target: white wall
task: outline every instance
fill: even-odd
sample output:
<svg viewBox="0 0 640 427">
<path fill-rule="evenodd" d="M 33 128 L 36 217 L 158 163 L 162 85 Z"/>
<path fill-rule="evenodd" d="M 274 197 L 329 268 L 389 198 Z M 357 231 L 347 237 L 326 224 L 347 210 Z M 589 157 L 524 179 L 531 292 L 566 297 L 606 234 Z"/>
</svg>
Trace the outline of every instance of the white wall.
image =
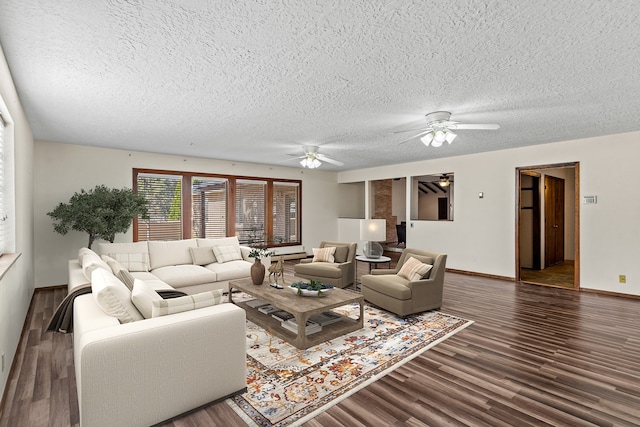
<svg viewBox="0 0 640 427">
<path fill-rule="evenodd" d="M 453 221 L 409 221 L 407 228 L 407 246 L 449 253 L 447 267 L 455 269 L 514 278 L 515 274 L 516 168 L 580 161 L 580 185 L 581 195 L 598 195 L 598 203 L 594 205 L 580 205 L 580 271 L 582 288 L 636 295 L 640 295 L 640 263 L 638 263 L 640 235 L 640 199 L 629 192 L 637 181 L 637 160 L 640 156 L 640 132 L 620 134 L 455 157 L 421 161 L 405 164 L 343 172 L 338 174 L 339 183 L 353 182 L 397 177 L 397 170 L 404 170 L 408 181 L 411 176 L 433 174 L 445 170 L 455 173 L 456 189 L 454 196 L 455 216 Z M 618 284 L 618 274 L 627 275 L 627 284 Z M 616 185 L 611 185 L 611 177 L 615 177 Z M 478 192 L 484 192 L 484 198 L 478 198 Z"/>
<path fill-rule="evenodd" d="M 54 233 L 51 218 L 45 214 L 54 209 L 59 202 L 67 202 L 73 194 L 83 188 L 89 190 L 100 184 L 117 188 L 132 187 L 132 168 L 173 170 L 302 180 L 302 243 L 309 254 L 322 240 L 336 239 L 338 235 L 338 187 L 336 173 L 228 161 L 166 155 L 36 141 L 34 156 L 35 194 L 34 219 L 35 239 L 35 287 L 67 284 L 67 260 L 76 258 L 78 249 L 88 244 L 88 234 L 73 231 L 64 236 Z M 116 235 L 116 241 L 132 241 L 132 229 L 128 233 Z"/>
<path fill-rule="evenodd" d="M 4 392 L 7 382 L 9 371 L 14 358 L 34 288 L 33 273 L 33 255 L 34 247 L 32 222 L 33 218 L 33 136 L 19 100 L 3 52 L 0 46 L 0 95 L 13 122 L 14 134 L 15 223 L 15 251 L 22 254 L 0 281 L 0 351 L 5 353 L 5 368 L 0 374 L 0 395 Z"/>
</svg>

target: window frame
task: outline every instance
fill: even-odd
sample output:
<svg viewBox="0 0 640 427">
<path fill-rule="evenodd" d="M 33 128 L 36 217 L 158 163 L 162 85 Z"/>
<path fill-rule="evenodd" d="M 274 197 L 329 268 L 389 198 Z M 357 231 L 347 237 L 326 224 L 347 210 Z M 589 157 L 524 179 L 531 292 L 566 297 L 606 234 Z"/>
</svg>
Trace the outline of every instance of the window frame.
<svg viewBox="0 0 640 427">
<path fill-rule="evenodd" d="M 178 171 L 140 168 L 132 168 L 133 192 L 138 193 L 138 174 L 176 175 L 182 178 L 181 196 L 182 202 L 182 239 L 193 238 L 192 183 L 193 178 L 211 178 L 226 179 L 228 183 L 227 200 L 226 231 L 227 238 L 236 236 L 236 181 L 243 180 L 266 182 L 264 230 L 266 230 L 265 241 L 269 243 L 264 246 L 276 247 L 298 246 L 302 244 L 302 180 L 221 174 L 215 174 L 199 172 Z M 298 231 L 296 241 L 287 243 L 273 243 L 273 215 L 269 214 L 273 212 L 273 189 L 275 183 L 293 183 L 298 185 L 298 206 L 297 223 Z M 139 230 L 138 218 L 136 217 L 133 222 L 133 241 L 137 243 Z"/>
</svg>

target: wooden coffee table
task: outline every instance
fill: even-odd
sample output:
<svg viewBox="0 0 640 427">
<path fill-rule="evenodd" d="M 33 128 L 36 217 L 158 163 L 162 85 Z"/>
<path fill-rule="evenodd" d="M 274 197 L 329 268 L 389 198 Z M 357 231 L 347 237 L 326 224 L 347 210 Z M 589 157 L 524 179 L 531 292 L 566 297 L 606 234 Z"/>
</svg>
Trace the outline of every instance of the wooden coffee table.
<svg viewBox="0 0 640 427">
<path fill-rule="evenodd" d="M 229 281 L 229 301 L 245 309 L 247 319 L 260 326 L 299 349 L 305 349 L 323 342 L 362 328 L 364 314 L 363 310 L 364 298 L 361 294 L 337 288 L 324 297 L 299 296 L 286 287 L 290 284 L 301 279 L 292 276 L 285 276 L 284 290 L 271 287 L 267 281 L 260 285 L 254 285 L 251 278 L 247 278 Z M 294 315 L 298 325 L 298 331 L 297 335 L 281 326 L 280 321 L 249 306 L 244 302 L 237 302 L 232 300 L 234 288 L 288 312 Z M 358 302 L 360 309 L 359 319 L 354 319 L 344 316 L 341 320 L 331 324 L 323 326 L 321 331 L 307 336 L 304 329 L 309 316 L 354 302 Z"/>
</svg>

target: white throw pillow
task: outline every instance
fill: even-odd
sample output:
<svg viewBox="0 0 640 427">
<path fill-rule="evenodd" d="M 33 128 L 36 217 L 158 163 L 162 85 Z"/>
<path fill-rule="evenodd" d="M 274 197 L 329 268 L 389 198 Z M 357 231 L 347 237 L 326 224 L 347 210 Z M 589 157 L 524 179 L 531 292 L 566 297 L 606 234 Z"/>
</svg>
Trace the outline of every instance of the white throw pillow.
<svg viewBox="0 0 640 427">
<path fill-rule="evenodd" d="M 82 258 L 82 270 L 84 275 L 87 280 L 91 281 L 93 271 L 97 269 L 103 269 L 111 271 L 111 269 L 106 262 L 101 259 L 96 253 L 85 253 Z"/>
<path fill-rule="evenodd" d="M 207 265 L 216 262 L 216 258 L 214 253 L 212 247 L 190 247 L 189 250 L 191 255 L 192 261 L 194 265 Z"/>
<path fill-rule="evenodd" d="M 82 247 L 84 248 L 79 249 L 78 254 L 78 261 L 81 265 L 83 260 L 84 255 L 89 254 L 93 254 L 97 255 L 97 253 L 90 249 L 86 247 Z"/>
<path fill-rule="evenodd" d="M 401 268 L 398 272 L 397 275 L 402 277 L 410 281 L 416 281 L 421 279 L 431 270 L 433 266 L 422 262 L 413 257 L 409 257 L 404 263 Z"/>
<path fill-rule="evenodd" d="M 139 279 L 135 279 L 131 296 L 132 301 L 145 319 L 152 318 L 153 301 L 158 301 L 163 299 L 154 289 L 154 288 L 144 281 Z"/>
<path fill-rule="evenodd" d="M 124 266 L 128 271 L 133 272 L 148 272 L 150 268 L 149 255 L 148 253 L 111 253 L 106 254 Z"/>
<path fill-rule="evenodd" d="M 312 248 L 314 256 L 312 262 L 325 262 L 334 263 L 335 259 L 334 255 L 337 247 L 325 247 L 323 248 Z"/>
<path fill-rule="evenodd" d="M 152 311 L 152 317 L 157 317 L 196 309 L 216 305 L 223 301 L 223 288 L 211 291 L 182 297 L 167 299 L 155 300 L 152 302 L 153 306 Z"/>
<path fill-rule="evenodd" d="M 110 270 L 99 268 L 93 271 L 91 277 L 92 295 L 98 306 L 107 314 L 117 318 L 122 323 L 127 323 L 143 319 L 143 317 L 131 301 L 131 293 L 125 284 L 120 281 Z"/>
<path fill-rule="evenodd" d="M 242 256 L 239 247 L 233 246 L 213 246 L 213 251 L 216 259 L 218 263 L 223 263 L 235 260 L 242 260 Z"/>
</svg>

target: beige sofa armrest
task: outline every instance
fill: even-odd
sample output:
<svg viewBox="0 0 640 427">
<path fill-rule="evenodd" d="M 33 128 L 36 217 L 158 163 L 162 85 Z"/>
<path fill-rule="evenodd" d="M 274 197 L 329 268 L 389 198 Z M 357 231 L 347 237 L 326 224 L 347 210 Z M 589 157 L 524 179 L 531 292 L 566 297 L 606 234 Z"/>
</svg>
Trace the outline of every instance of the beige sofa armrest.
<svg viewBox="0 0 640 427">
<path fill-rule="evenodd" d="M 305 263 L 303 264 L 311 263 L 313 260 L 313 258 L 303 258 L 302 260 L 301 258 L 299 263 Z"/>
<path fill-rule="evenodd" d="M 77 383 L 81 425 L 97 427 L 120 425 L 154 425 L 185 412 L 244 389 L 246 385 L 246 364 L 245 311 L 232 304 L 222 304 L 191 311 L 88 331 L 75 343 Z"/>
</svg>

